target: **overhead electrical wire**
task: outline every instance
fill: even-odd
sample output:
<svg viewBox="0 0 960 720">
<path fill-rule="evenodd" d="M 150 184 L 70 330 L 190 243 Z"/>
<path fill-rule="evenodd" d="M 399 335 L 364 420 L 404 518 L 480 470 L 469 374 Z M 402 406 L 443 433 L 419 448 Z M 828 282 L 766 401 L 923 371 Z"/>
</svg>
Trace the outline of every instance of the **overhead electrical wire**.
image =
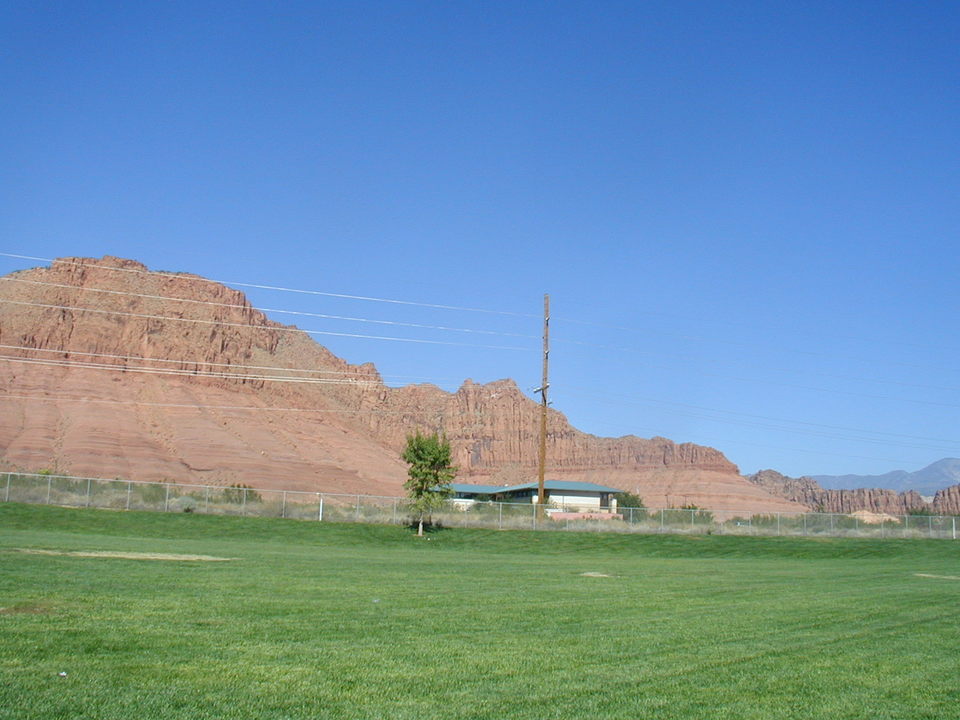
<svg viewBox="0 0 960 720">
<path fill-rule="evenodd" d="M 369 415 L 400 416 L 421 415 L 439 417 L 444 419 L 456 417 L 482 418 L 482 413 L 448 413 L 441 410 L 362 410 L 305 408 L 235 405 L 213 405 L 209 404 L 111 400 L 100 398 L 74 398 L 0 393 L 0 398 L 44 402 L 68 402 L 102 404 L 173 408 L 185 409 L 259 411 L 318 414 Z"/>
<path fill-rule="evenodd" d="M 132 317 L 164 321 L 187 322 L 208 325 L 225 326 L 285 332 L 302 333 L 314 335 L 369 339 L 411 343 L 475 348 L 484 349 L 529 351 L 530 348 L 515 346 L 502 346 L 413 338 L 408 338 L 315 330 L 269 325 L 258 325 L 212 320 L 173 317 L 81 307 L 0 299 L 0 303 L 36 307 Z"/>
<path fill-rule="evenodd" d="M 198 377 L 250 381 L 282 382 L 324 385 L 376 386 L 383 387 L 382 382 L 356 380 L 341 378 L 320 378 L 259 375 L 166 368 L 149 368 L 125 365 L 31 358 L 0 355 L 0 361 L 55 367 L 101 370 L 159 375 Z"/>
<path fill-rule="evenodd" d="M 280 309 L 251 307 L 168 296 L 142 294 L 96 288 L 85 288 L 69 285 L 5 277 L 0 279 L 32 284 L 49 285 L 63 288 L 163 300 L 245 309 L 346 321 L 352 321 L 424 329 L 535 339 L 539 336 L 525 334 L 373 319 L 369 318 L 342 316 Z M 219 284 L 224 282 L 194 276 L 132 268 L 118 268 L 91 263 L 85 263 L 0 252 L 0 256 L 54 262 L 110 270 L 159 275 L 166 278 L 175 277 Z M 956 392 L 960 388 L 937 386 L 877 378 L 870 378 L 829 373 L 815 372 L 814 375 L 835 379 Z M 631 346 L 613 345 L 556 337 L 553 342 L 623 352 L 632 352 L 663 357 L 664 353 L 659 353 Z M 444 341 L 368 335 L 356 333 L 338 333 L 331 331 L 315 331 L 303 330 L 309 334 L 385 340 L 401 342 L 421 342 L 429 344 L 444 344 Z M 641 333 L 639 329 L 579 320 L 566 320 L 573 323 Z M 495 349 L 530 350 L 513 346 L 497 346 L 448 343 L 446 344 Z M 754 382 L 757 380 L 719 374 L 713 374 L 718 377 L 746 382 Z M 760 381 L 801 389 L 819 389 L 772 381 Z M 827 356 L 826 353 L 799 349 L 795 352 L 816 356 Z M 455 306 L 426 304 L 430 307 L 440 307 L 447 309 L 483 310 L 474 308 L 459 308 Z M 771 368 L 767 365 L 768 369 L 795 374 L 802 371 L 786 368 Z M 894 362 L 895 365 L 919 369 L 929 369 L 923 366 Z M 680 337 L 711 342 L 716 339 L 685 335 Z M 689 361 L 686 356 L 674 354 L 666 356 Z M 721 342 L 737 346 L 743 345 L 734 341 L 716 340 Z M 530 314 L 517 313 L 506 313 L 524 317 L 538 317 Z M 352 297 L 375 300 L 379 299 L 331 294 L 338 297 Z M 327 294 L 319 291 L 296 291 L 322 295 Z M 880 396 L 862 395 L 879 399 L 898 400 Z M 417 305 L 411 301 L 394 301 L 399 303 Z M 247 285 L 254 287 L 273 287 L 251 284 Z M 861 359 L 851 358 L 858 362 L 866 362 Z"/>
<path fill-rule="evenodd" d="M 161 276 L 165 278 L 181 278 L 186 281 L 224 284 L 313 295 L 459 311 L 478 312 L 534 318 L 538 315 L 437 304 L 290 288 L 252 283 L 242 283 L 209 279 L 190 275 L 126 268 L 119 268 L 91 263 L 45 258 L 0 252 L 0 256 L 67 264 L 113 271 L 118 271 Z M 402 342 L 509 350 L 531 350 L 523 347 L 484 345 L 412 338 L 406 338 L 290 328 L 153 315 L 104 310 L 96 308 L 81 307 L 0 300 L 7 303 L 65 310 L 137 317 L 162 321 L 174 321 L 293 332 L 303 332 L 309 335 L 320 335 L 361 338 Z M 402 322 L 253 307 L 245 305 L 235 305 L 156 295 L 150 295 L 94 288 L 81 288 L 74 286 L 23 280 L 16 278 L 1 278 L 33 284 L 40 284 L 79 290 L 160 300 L 166 300 L 265 312 L 283 313 L 334 320 L 364 322 L 442 331 L 461 332 L 528 338 L 537 337 L 529 335 L 435 325 Z M 289 382 L 305 381 L 320 384 L 361 384 L 355 379 L 340 380 L 328 378 L 296 378 L 249 374 L 197 372 L 188 370 L 174 370 L 155 368 L 135 368 L 97 363 L 60 363 L 33 360 L 42 364 L 54 364 L 92 369 L 121 370 L 132 372 L 152 372 L 156 374 L 181 374 L 204 377 L 224 377 L 236 380 L 242 379 Z M 911 445 L 870 438 L 846 436 L 766 424 L 745 420 L 732 420 L 688 413 L 688 416 L 719 422 L 726 422 L 780 431 L 804 434 L 850 441 L 881 443 L 928 449 L 929 446 Z M 948 440 L 873 431 L 757 416 L 729 411 L 690 406 L 690 408 L 710 412 L 739 415 L 757 420 L 767 420 L 853 432 L 858 432 L 932 442 L 954 442 Z M 328 371 L 219 364 L 200 361 L 156 359 L 88 353 L 72 353 L 76 355 L 101 356 L 127 360 L 134 359 L 146 362 L 194 362 L 199 365 L 218 366 L 286 372 L 322 373 L 335 371 Z M 853 395 L 897 402 L 907 402 L 948 407 L 960 407 L 953 404 L 904 398 L 896 398 L 855 392 L 760 380 L 767 383 L 807 390 Z M 822 376 L 848 380 L 852 379 L 904 386 L 955 391 L 959 388 L 941 388 L 913 383 L 816 373 Z M 614 350 L 654 354 L 637 348 L 618 347 L 555 337 L 555 341 Z M 567 320 L 573 323 L 640 332 L 634 329 L 611 326 L 584 321 Z M 700 371 L 699 374 L 730 378 L 730 376 Z M 0 356 L 1 360 L 32 361 L 24 358 L 12 358 Z M 757 378 L 731 378 L 745 382 L 757 382 Z M 802 350 L 797 352 L 813 355 L 827 355 L 823 353 Z M 4 346 L 13 349 L 37 349 L 11 346 Z M 705 340 L 694 336 L 681 336 L 690 339 Z M 915 368 L 920 366 L 899 363 L 893 363 Z M 70 353 L 71 351 L 54 351 L 50 352 Z M 651 400 L 649 402 L 669 402 Z M 558 318 L 562 323 L 566 319 Z M 793 371 L 780 369 L 785 372 Z"/>
<path fill-rule="evenodd" d="M 614 403 L 620 402 L 638 405 L 658 404 L 676 406 L 682 408 L 745 417 L 753 419 L 792 423 L 796 424 L 844 431 L 857 432 L 933 442 L 943 442 L 960 446 L 960 440 L 947 439 L 871 430 L 818 423 L 807 422 L 708 407 L 673 401 L 651 398 L 643 398 L 635 396 L 610 395 L 594 391 L 585 391 L 574 386 L 570 393 L 595 397 Z"/>
<path fill-rule="evenodd" d="M 296 368 L 277 366 L 262 366 L 233 363 L 223 363 L 186 358 L 177 359 L 161 358 L 150 358 L 142 356 L 124 355 L 105 353 L 86 352 L 67 349 L 43 348 L 0 344 L 0 350 L 15 350 L 56 354 L 71 355 L 158 363 L 177 364 L 192 364 L 219 367 L 320 374 L 325 375 L 334 375 L 355 376 L 362 373 L 355 371 L 347 371 L 320 369 Z M 424 376 L 388 375 L 378 373 L 381 378 L 389 378 L 438 382 L 458 382 L 453 378 L 445 378 L 441 379 Z"/>
<path fill-rule="evenodd" d="M 629 352 L 659 357 L 690 361 L 694 359 L 687 355 L 650 350 L 628 345 L 613 345 L 561 338 L 555 338 L 553 342 L 623 352 Z M 808 374 L 834 379 L 859 381 L 908 387 L 954 392 L 960 392 L 960 387 L 949 387 L 868 377 L 818 372 L 808 372 Z M 787 368 L 777 367 L 765 364 L 765 369 L 794 374 L 798 374 L 804 371 Z M 926 367 L 914 365 L 904 365 L 916 369 L 931 369 Z M 815 355 L 828 356 L 823 353 L 809 353 Z M 743 344 L 737 344 L 741 349 Z M 717 377 L 731 377 L 719 375 Z M 730 379 L 743 379 L 734 377 Z"/>
<path fill-rule="evenodd" d="M 199 276 L 176 273 L 146 270 L 141 270 L 134 268 L 119 268 L 91 263 L 84 263 L 62 259 L 38 257 L 12 253 L 0 252 L 0 256 L 13 258 L 33 260 L 52 263 L 68 264 L 114 271 L 144 274 L 158 275 L 169 278 L 180 278 L 192 281 L 286 292 L 345 299 L 456 311 L 483 313 L 519 317 L 538 318 L 538 315 L 518 312 L 420 302 L 414 301 L 311 290 L 261 284 L 204 278 Z"/>
<path fill-rule="evenodd" d="M 185 274 L 127 268 L 120 268 L 92 263 L 3 252 L 0 256 L 87 267 L 113 271 L 119 271 L 218 284 L 226 283 L 240 286 L 261 288 L 316 295 L 385 302 L 397 304 L 466 311 L 482 312 L 531 318 L 540 316 L 532 314 L 401 300 L 307 290 L 252 283 L 241 283 L 216 280 Z M 265 312 L 289 313 L 330 319 L 345 320 L 460 332 L 471 332 L 528 338 L 537 337 L 518 333 L 508 333 L 441 326 L 329 315 L 275 309 L 253 308 Z M 956 391 L 960 388 L 948 388 L 876 378 L 855 377 L 823 373 L 813 373 L 822 376 L 845 380 L 853 380 L 920 388 Z M 421 342 L 431 344 L 443 344 L 443 341 L 436 341 L 323 331 L 303 331 L 310 334 L 387 340 L 401 342 Z M 637 348 L 611 345 L 554 337 L 554 343 L 566 343 L 611 350 L 639 352 L 646 352 Z M 631 332 L 647 332 L 635 328 L 554 316 L 550 320 L 592 326 Z M 723 342 L 738 346 L 742 343 L 685 335 L 688 339 Z M 829 354 L 797 348 L 794 352 L 818 356 L 826 356 Z M 893 362 L 890 364 L 917 369 L 929 369 L 924 366 Z M 472 346 L 494 349 L 522 349 L 516 347 L 494 346 Z M 876 359 L 847 358 L 860 362 L 876 363 Z M 169 298 L 185 302 L 205 302 L 181 298 Z M 817 389 L 785 384 L 785 386 L 801 389 Z M 778 368 L 778 371 L 796 373 L 796 370 Z M 742 378 L 731 378 L 743 381 L 753 381 Z M 120 291 L 104 291 L 118 294 Z M 161 298 L 166 296 L 142 296 Z M 897 398 L 879 398 L 893 400 Z M 23 282 L 37 282 L 16 280 Z"/>
<path fill-rule="evenodd" d="M 125 316 L 164 321 L 197 323 L 206 325 L 227 326 L 254 329 L 273 330 L 283 332 L 301 332 L 305 334 L 387 340 L 400 342 L 504 350 L 530 351 L 530 348 L 514 346 L 498 346 L 435 340 L 381 336 L 293 328 L 228 322 L 223 321 L 173 317 L 90 308 L 0 299 L 0 303 L 101 314 Z M 744 378 L 736 376 L 700 370 L 696 374 L 735 380 L 750 383 L 761 383 L 812 391 L 839 394 L 883 400 L 952 408 L 960 406 L 952 403 L 906 398 L 898 398 L 848 390 L 833 389 L 752 378 Z"/>
<path fill-rule="evenodd" d="M 750 446 L 766 450 L 797 452 L 808 454 L 856 459 L 894 463 L 901 466 L 909 465 L 909 462 L 898 458 L 881 458 L 873 456 L 867 456 L 818 450 L 813 450 L 809 448 L 791 448 L 739 440 L 731 441 L 726 440 L 722 441 L 701 438 L 697 440 L 697 444 L 714 447 L 726 444 L 733 444 Z M 613 428 L 617 426 L 607 422 L 599 421 L 596 426 Z M 646 429 L 654 433 L 651 428 Z"/>
<path fill-rule="evenodd" d="M 704 420 L 830 439 L 875 444 L 892 445 L 915 449 L 945 450 L 952 453 L 960 444 L 950 440 L 939 438 L 931 438 L 837 426 L 801 422 L 682 404 L 648 399 L 648 402 L 678 406 L 715 413 L 753 418 L 749 421 L 705 415 L 684 409 L 672 411 L 685 416 Z M 0 355 L 0 361 L 4 361 L 43 366 L 90 370 L 103 370 L 127 373 L 140 373 L 152 375 L 180 376 L 250 381 L 280 382 L 327 385 L 347 385 L 355 387 L 370 386 L 381 387 L 383 383 L 343 379 L 291 377 L 241 374 L 124 366 L 120 365 L 13 357 Z M 760 422 L 758 420 L 790 423 L 860 433 L 860 436 L 845 435 Z M 901 442 L 889 438 L 899 438 L 948 443 L 948 447 Z M 886 438 L 864 437 L 863 435 L 884 435 Z M 600 396 L 602 400 L 616 404 L 615 400 Z M 600 394 L 592 393 L 595 397 Z"/>
<path fill-rule="evenodd" d="M 645 329 L 566 317 L 559 315 L 550 319 L 561 326 L 566 323 L 589 327 L 593 327 L 624 332 L 648 334 L 649 330 Z M 887 347 L 891 344 L 889 340 L 883 339 L 858 336 L 817 332 L 815 337 L 839 340 L 851 340 L 861 342 L 880 344 Z M 664 318 L 686 322 L 697 322 L 700 318 L 646 310 L 640 313 L 647 316 Z M 756 323 L 723 319 L 724 320 L 711 320 L 711 324 L 720 324 L 737 327 L 745 327 L 755 331 L 759 329 Z M 712 338 L 685 334 L 681 335 L 675 334 L 675 336 L 685 339 L 712 341 L 734 345 L 740 345 L 737 341 Z M 925 345 L 898 341 L 894 344 L 899 346 L 925 349 Z M 815 351 L 790 349 L 790 352 L 797 352 L 816 355 L 827 355 Z M 811 335 L 815 333 L 805 333 Z"/>
<path fill-rule="evenodd" d="M 960 449 L 960 442 L 945 439 L 920 437 L 853 428 L 843 428 L 848 432 L 861 433 L 861 435 L 843 435 L 819 430 L 790 427 L 752 420 L 744 420 L 713 416 L 682 409 L 669 409 L 668 412 L 679 415 L 712 422 L 777 431 L 795 435 L 801 435 L 853 442 L 918 449 L 932 450 L 953 453 Z M 899 437 L 933 443 L 944 443 L 944 445 L 931 445 L 893 440 L 890 436 Z M 815 423 L 801 423 L 809 426 L 831 428 Z M 738 415 L 747 415 L 718 410 L 714 412 Z M 602 400 L 610 404 L 621 404 L 614 400 Z M 785 420 L 781 422 L 801 424 L 796 421 Z M 885 435 L 889 437 L 868 437 L 868 435 Z M 681 405 L 680 404 L 661 401 L 665 404 Z M 647 404 L 636 402 L 627 404 L 640 405 Z"/>
<path fill-rule="evenodd" d="M 416 415 L 439 417 L 440 422 L 455 417 L 482 418 L 482 413 L 446 413 L 441 411 L 415 410 L 392 411 L 384 410 L 328 410 L 312 408 L 268 407 L 218 405 L 183 403 L 164 403 L 141 401 L 120 401 L 97 398 L 76 398 L 14 395 L 0 393 L 0 398 L 42 402 L 67 402 L 156 407 L 203 410 L 256 411 L 316 414 L 405 416 Z M 903 465 L 908 464 L 901 459 L 885 458 L 798 448 L 786 448 L 745 441 L 735 441 L 739 444 L 770 450 L 782 450 L 821 455 L 897 463 Z M 723 443 L 701 441 L 715 445 Z M 614 426 L 601 421 L 600 425 Z"/>
<path fill-rule="evenodd" d="M 489 330 L 464 328 L 426 324 L 337 315 L 262 307 L 238 304 L 223 303 L 170 296 L 145 294 L 48 282 L 27 280 L 6 276 L 0 277 L 0 281 L 61 288 L 85 292 L 92 292 L 157 300 L 179 302 L 208 306 L 245 310 L 254 310 L 263 313 L 274 313 L 334 320 L 378 324 L 422 329 L 535 339 L 540 336 Z"/>
<path fill-rule="evenodd" d="M 344 321 L 350 321 L 445 331 L 535 339 L 539 336 L 478 329 L 474 329 L 344 316 L 215 302 L 169 296 L 145 294 L 97 288 L 81 287 L 65 284 L 26 280 L 8 277 L 0 277 L 0 281 L 16 282 L 28 284 L 55 287 L 72 290 L 186 303 L 245 310 L 254 310 L 264 313 L 270 312 Z M 815 372 L 816 376 L 842 380 L 849 380 L 923 389 L 942 390 L 958 392 L 960 388 L 937 386 L 876 378 L 829 373 Z M 658 353 L 630 346 L 614 346 L 583 341 L 555 338 L 555 342 L 572 344 L 603 349 L 637 353 L 686 360 L 691 359 L 683 355 Z M 765 365 L 765 369 L 795 374 L 802 371 L 785 368 L 778 368 Z M 746 381 L 745 379 L 721 375 L 717 376 Z M 808 354 L 823 355 L 812 352 Z"/>
<path fill-rule="evenodd" d="M 824 393 L 837 394 L 896 402 L 902 402 L 943 407 L 955 408 L 960 406 L 954 403 L 945 403 L 937 401 L 894 397 L 841 389 L 820 387 L 752 377 L 750 378 L 698 369 L 689 374 L 694 375 L 719 378 L 752 384 L 763 384 Z M 653 363 L 645 363 L 647 367 L 673 370 L 674 368 Z M 932 386 L 921 386 L 926 388 L 952 391 L 952 388 L 936 388 Z M 649 355 L 654 353 L 641 350 L 634 350 L 639 354 Z"/>
</svg>

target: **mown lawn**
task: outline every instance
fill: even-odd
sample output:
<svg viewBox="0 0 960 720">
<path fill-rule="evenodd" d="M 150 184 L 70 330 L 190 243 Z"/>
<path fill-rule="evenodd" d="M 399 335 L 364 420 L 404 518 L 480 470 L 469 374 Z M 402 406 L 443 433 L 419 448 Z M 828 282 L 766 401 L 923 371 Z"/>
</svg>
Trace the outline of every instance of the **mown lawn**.
<svg viewBox="0 0 960 720">
<path fill-rule="evenodd" d="M 227 517 L 77 510 L 5 504 L 0 513 L 0 718 L 352 718 L 625 718 L 803 718 L 960 718 L 960 543 L 949 541 L 656 536 L 445 530 L 419 541 L 403 528 Z M 231 558 L 228 562 L 160 560 L 25 553 L 24 549 L 192 554 Z"/>
</svg>

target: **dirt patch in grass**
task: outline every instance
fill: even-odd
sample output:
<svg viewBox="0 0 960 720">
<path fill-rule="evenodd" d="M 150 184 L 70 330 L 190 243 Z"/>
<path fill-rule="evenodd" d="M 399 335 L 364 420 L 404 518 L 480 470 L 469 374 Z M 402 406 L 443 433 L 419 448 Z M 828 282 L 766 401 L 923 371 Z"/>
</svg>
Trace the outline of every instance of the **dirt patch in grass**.
<svg viewBox="0 0 960 720">
<path fill-rule="evenodd" d="M 42 603 L 22 603 L 8 607 L 0 607 L 0 615 L 16 615 L 21 614 L 34 615 L 47 614 L 53 612 L 51 607 Z"/>
<path fill-rule="evenodd" d="M 943 575 L 924 573 L 915 573 L 915 576 L 919 577 L 951 580 L 960 581 L 960 576 Z"/>
<path fill-rule="evenodd" d="M 235 560 L 238 558 L 232 558 L 203 555 L 160 553 L 152 553 L 117 551 L 64 551 L 43 549 L 13 548 L 13 552 L 38 555 L 46 555 L 95 558 L 110 558 L 148 560 L 204 562 L 222 562 Z"/>
</svg>

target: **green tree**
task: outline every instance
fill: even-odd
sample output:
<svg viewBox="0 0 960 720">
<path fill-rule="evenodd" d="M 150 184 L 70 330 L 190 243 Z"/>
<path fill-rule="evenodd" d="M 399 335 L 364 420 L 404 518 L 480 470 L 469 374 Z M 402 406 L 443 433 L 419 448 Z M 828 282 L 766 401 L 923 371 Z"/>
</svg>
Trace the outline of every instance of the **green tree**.
<svg viewBox="0 0 960 720">
<path fill-rule="evenodd" d="M 644 502 L 640 496 L 626 491 L 622 491 L 614 494 L 612 497 L 616 499 L 617 507 L 617 511 L 623 514 L 625 521 L 636 523 L 646 519 L 647 515 Z"/>
<path fill-rule="evenodd" d="M 452 494 L 449 485 L 455 477 L 457 468 L 452 465 L 450 444 L 445 436 L 441 437 L 436 433 L 424 435 L 419 432 L 408 436 L 402 459 L 409 464 L 408 479 L 404 485 L 410 499 L 410 506 L 418 515 L 418 536 L 422 537 L 424 517 L 442 505 L 444 500 Z"/>
</svg>

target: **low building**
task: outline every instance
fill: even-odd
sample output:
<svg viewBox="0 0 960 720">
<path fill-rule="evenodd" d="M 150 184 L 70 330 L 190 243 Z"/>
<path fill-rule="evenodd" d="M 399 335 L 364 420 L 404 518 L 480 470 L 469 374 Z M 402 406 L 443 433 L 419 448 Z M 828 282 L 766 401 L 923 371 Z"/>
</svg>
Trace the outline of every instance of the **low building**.
<svg viewBox="0 0 960 720">
<path fill-rule="evenodd" d="M 557 509 L 578 512 L 616 512 L 616 499 L 612 496 L 622 490 L 587 482 L 548 480 L 544 482 L 546 502 Z M 538 482 L 509 486 L 499 486 L 458 483 L 451 484 L 454 503 L 465 505 L 481 500 L 505 502 L 527 502 L 536 503 L 538 499 Z"/>
</svg>

